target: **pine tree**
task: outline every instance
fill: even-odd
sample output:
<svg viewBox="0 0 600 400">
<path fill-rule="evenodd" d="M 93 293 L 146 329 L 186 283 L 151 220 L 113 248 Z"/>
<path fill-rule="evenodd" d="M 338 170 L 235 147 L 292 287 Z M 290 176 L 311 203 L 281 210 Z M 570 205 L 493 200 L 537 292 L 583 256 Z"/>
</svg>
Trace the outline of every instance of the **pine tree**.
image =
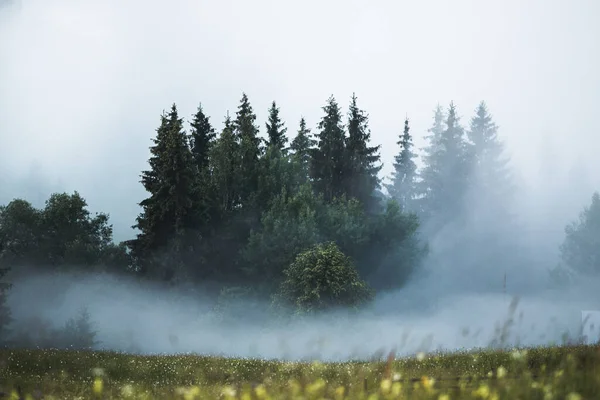
<svg viewBox="0 0 600 400">
<path fill-rule="evenodd" d="M 397 143 L 400 148 L 399 154 L 395 155 L 392 176 L 392 183 L 386 185 L 389 195 L 394 199 L 398 201 L 403 210 L 416 211 L 414 202 L 417 194 L 416 180 L 417 176 L 416 171 L 416 164 L 414 160 L 417 156 L 412 151 L 413 144 L 410 132 L 409 122 L 408 118 L 405 120 L 403 133 Z"/>
<path fill-rule="evenodd" d="M 311 130 L 307 128 L 305 119 L 303 116 L 300 121 L 299 128 L 297 134 L 290 145 L 290 149 L 292 153 L 292 159 L 298 167 L 298 183 L 301 185 L 308 182 L 310 178 L 310 172 L 311 154 L 317 142 L 312 138 Z"/>
<path fill-rule="evenodd" d="M 266 124 L 267 133 L 268 137 L 268 146 L 277 148 L 281 151 L 283 151 L 288 140 L 285 134 L 286 134 L 287 128 L 284 127 L 284 124 L 281 120 L 279 114 L 280 110 L 277 106 L 275 101 L 273 101 L 271 106 L 268 112 L 269 112 L 268 122 Z"/>
<path fill-rule="evenodd" d="M 317 147 L 313 152 L 313 156 L 311 160 L 311 176 L 315 190 L 323 195 L 326 201 L 329 201 L 344 194 L 345 151 L 345 135 L 341 112 L 340 108 L 333 96 L 330 96 L 326 105 L 322 108 L 325 113 L 318 126 L 319 132 L 317 135 Z"/>
<path fill-rule="evenodd" d="M 445 128 L 441 133 L 441 113 L 439 107 L 436 111 L 434 119 L 434 126 L 431 130 L 430 143 L 424 158 L 425 166 L 421 174 L 421 197 L 419 201 L 422 212 L 422 218 L 431 234 L 450 222 L 462 217 L 462 207 L 464 203 L 464 197 L 468 187 L 468 163 L 464 131 L 459 122 L 455 105 L 451 102 L 445 122 Z"/>
<path fill-rule="evenodd" d="M 240 194 L 243 207 L 253 207 L 254 199 L 258 190 L 258 183 L 260 171 L 259 159 L 262 152 L 261 145 L 261 140 L 258 136 L 259 130 L 255 124 L 256 118 L 247 96 L 244 92 L 233 125 L 236 138 L 240 145 L 240 168 L 243 173 L 243 179 L 240 183 Z"/>
<path fill-rule="evenodd" d="M 197 167 L 201 171 L 208 167 L 209 159 L 209 149 L 216 137 L 214 129 L 210 123 L 209 117 L 204 114 L 201 103 L 198 107 L 197 111 L 193 116 L 192 122 L 190 123 L 191 131 L 189 139 L 190 143 L 190 147 Z"/>
<path fill-rule="evenodd" d="M 353 93 L 348 115 L 348 135 L 346 139 L 345 154 L 345 166 L 343 174 L 345 186 L 345 192 L 349 197 L 358 199 L 365 207 L 370 208 L 374 203 L 374 198 L 375 190 L 379 188 L 379 182 L 378 173 L 382 167 L 379 164 L 380 157 L 378 153 L 380 146 L 369 147 L 370 135 L 370 131 L 368 127 L 368 115 L 357 106 L 357 97 Z"/>
<path fill-rule="evenodd" d="M 143 172 L 141 182 L 150 195 L 139 204 L 144 209 L 136 220 L 134 227 L 141 231 L 134 240 L 128 242 L 134 256 L 138 261 L 142 273 L 156 275 L 168 280 L 173 277 L 175 267 L 180 267 L 174 260 L 171 267 L 150 264 L 150 257 L 158 251 L 164 251 L 168 249 L 176 255 L 183 248 L 186 235 L 195 227 L 197 221 L 194 217 L 194 206 L 197 202 L 196 195 L 197 173 L 193 163 L 193 158 L 183 126 L 182 119 L 178 117 L 177 107 L 174 103 L 169 114 L 161 116 L 161 124 L 153 141 L 155 145 L 150 149 L 152 155 L 149 161 L 150 169 Z M 154 271 L 147 270 L 159 268 Z"/>
<path fill-rule="evenodd" d="M 210 167 L 212 179 L 212 186 L 216 193 L 217 201 L 221 217 L 229 215 L 241 206 L 240 189 L 240 183 L 241 179 L 240 174 L 240 145 L 236 140 L 233 123 L 229 115 L 227 115 L 224 124 L 224 128 L 210 151 Z"/>
<path fill-rule="evenodd" d="M 189 136 L 190 148 L 198 174 L 198 180 L 196 189 L 198 194 L 197 199 L 198 203 L 193 206 L 198 217 L 199 231 L 204 235 L 208 235 L 210 230 L 209 223 L 217 219 L 217 206 L 213 188 L 211 184 L 211 174 L 209 166 L 210 157 L 210 151 L 215 142 L 216 134 L 209 120 L 209 117 L 204 114 L 201 103 L 200 104 L 190 123 L 191 131 Z"/>
<path fill-rule="evenodd" d="M 444 114 L 441 106 L 438 104 L 434 110 L 433 125 L 428 129 L 428 133 L 425 137 L 427 144 L 422 150 L 423 152 L 422 159 L 424 164 L 423 168 L 420 172 L 420 181 L 418 185 L 418 201 L 421 212 L 421 217 L 427 217 L 427 209 L 426 204 L 429 199 L 433 182 L 440 172 L 439 160 L 438 156 L 443 149 L 441 142 L 441 137 L 444 130 Z"/>
<path fill-rule="evenodd" d="M 501 201 L 509 200 L 505 197 L 512 192 L 513 185 L 508 166 L 508 158 L 504 157 L 504 146 L 497 136 L 498 127 L 493 121 L 485 103 L 482 101 L 476 109 L 476 115 L 471 119 L 470 128 L 467 132 L 467 136 L 470 141 L 468 148 L 471 166 L 472 184 L 478 188 L 475 190 L 481 194 L 484 191 L 490 195 L 503 197 Z"/>
</svg>

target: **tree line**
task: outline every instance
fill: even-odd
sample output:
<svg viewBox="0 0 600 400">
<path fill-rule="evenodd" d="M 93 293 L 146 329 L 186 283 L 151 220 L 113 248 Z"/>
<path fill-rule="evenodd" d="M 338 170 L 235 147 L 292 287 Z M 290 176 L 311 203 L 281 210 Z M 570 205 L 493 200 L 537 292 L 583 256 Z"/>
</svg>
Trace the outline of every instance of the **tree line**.
<svg viewBox="0 0 600 400">
<path fill-rule="evenodd" d="M 375 292 L 400 289 L 420 266 L 429 251 L 428 240 L 471 223 L 473 209 L 477 209 L 477 220 L 511 221 L 509 202 L 514 186 L 498 130 L 484 101 L 479 104 L 467 127 L 462 124 L 453 102 L 446 110 L 437 105 L 421 156 L 422 168 L 418 168 L 409 119 L 405 118 L 397 133 L 398 149 L 389 183 L 381 181 L 380 147 L 371 144 L 369 117 L 353 94 L 346 114 L 332 95 L 322 108 L 322 116 L 313 132 L 302 117 L 292 136 L 280 115 L 280 108 L 274 100 L 270 106 L 263 137 L 248 96 L 243 94 L 234 116 L 227 115 L 219 132 L 199 104 L 187 127 L 175 104 L 161 115 L 152 143 L 148 169 L 142 172 L 140 181 L 148 194 L 135 221 L 136 237 L 116 245 L 107 214 L 90 215 L 85 199 L 78 194 L 53 194 L 40 210 L 19 198 L 0 208 L 0 274 L 24 266 L 33 266 L 50 271 L 77 270 L 126 274 L 175 286 L 183 282 L 212 283 L 222 297 L 232 293 L 250 295 L 303 312 L 336 307 L 357 307 L 371 299 Z M 594 241 L 600 237 L 598 226 L 600 205 L 596 194 L 582 221 L 593 219 L 568 228 L 563 254 L 563 264 L 574 271 L 599 270 L 600 255 Z M 483 222 L 477 237 L 462 240 L 465 247 L 493 241 L 496 228 Z M 0 304 L 4 302 L 9 285 L 0 286 Z M 0 307 L 0 321 L 9 321 L 9 311 Z M 596 257 L 590 265 L 590 253 Z"/>
</svg>

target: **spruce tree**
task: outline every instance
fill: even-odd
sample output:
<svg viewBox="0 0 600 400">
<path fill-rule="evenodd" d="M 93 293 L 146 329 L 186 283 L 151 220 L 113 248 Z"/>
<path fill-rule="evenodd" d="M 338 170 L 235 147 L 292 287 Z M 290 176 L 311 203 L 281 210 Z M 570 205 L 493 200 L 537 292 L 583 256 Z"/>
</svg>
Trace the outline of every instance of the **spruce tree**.
<svg viewBox="0 0 600 400">
<path fill-rule="evenodd" d="M 205 115 L 201 104 L 200 104 L 190 123 L 191 131 L 189 136 L 190 148 L 198 174 L 197 188 L 196 189 L 198 194 L 197 199 L 198 203 L 193 206 L 198 217 L 199 231 L 205 236 L 209 234 L 211 221 L 215 221 L 218 218 L 216 201 L 211 180 L 211 174 L 209 166 L 211 148 L 215 142 L 216 137 L 216 133 L 209 120 L 209 117 Z"/>
<path fill-rule="evenodd" d="M 240 193 L 242 206 L 251 208 L 254 207 L 255 197 L 257 193 L 260 170 L 259 160 L 262 152 L 261 145 L 261 140 L 258 136 L 259 130 L 255 124 L 256 116 L 247 96 L 244 92 L 236 114 L 236 118 L 233 124 L 236 139 L 239 143 L 240 147 L 240 168 L 243 173 L 243 179 L 240 183 Z"/>
<path fill-rule="evenodd" d="M 423 196 L 421 202 L 425 224 L 432 233 L 453 221 L 457 221 L 463 217 L 463 208 L 466 192 L 468 188 L 468 161 L 466 143 L 464 139 L 464 130 L 460 124 L 455 105 L 451 102 L 445 122 L 445 128 L 440 134 L 433 132 L 430 142 L 430 152 L 425 160 L 426 164 L 421 176 Z M 436 112 L 434 129 L 439 129 L 439 108 Z"/>
<path fill-rule="evenodd" d="M 368 127 L 368 115 L 357 106 L 357 97 L 353 93 L 348 115 L 348 136 L 346 137 L 345 156 L 345 165 L 343 176 L 345 187 L 345 193 L 351 198 L 356 198 L 369 210 L 375 202 L 374 199 L 375 190 L 379 188 L 379 182 L 378 173 L 382 167 L 379 165 L 380 157 L 378 153 L 380 146 L 369 146 L 370 136 L 370 131 Z"/>
<path fill-rule="evenodd" d="M 205 115 L 201 103 L 198 107 L 197 111 L 193 116 L 192 122 L 190 123 L 191 129 L 189 140 L 190 142 L 190 146 L 196 165 L 200 171 L 204 170 L 208 167 L 210 147 L 217 136 L 209 120 L 209 117 Z"/>
<path fill-rule="evenodd" d="M 268 146 L 276 148 L 281 151 L 283 151 L 288 140 L 285 134 L 286 134 L 287 128 L 284 127 L 284 124 L 281 120 L 279 114 L 280 110 L 277 106 L 275 101 L 273 101 L 271 106 L 268 112 L 269 112 L 268 122 L 266 123 L 266 127 L 268 138 Z"/>
<path fill-rule="evenodd" d="M 197 221 L 194 215 L 194 206 L 197 202 L 196 196 L 197 174 L 185 132 L 175 104 L 174 103 L 169 113 L 161 115 L 161 124 L 157 131 L 157 135 L 151 148 L 150 169 L 142 173 L 141 182 L 150 196 L 139 203 L 143 210 L 136 220 L 137 224 L 133 226 L 141 231 L 134 240 L 130 241 L 129 245 L 142 273 L 149 274 L 169 280 L 175 272 L 173 268 L 180 267 L 174 259 L 170 266 L 150 262 L 150 258 L 158 251 L 169 251 L 169 253 L 178 254 L 185 244 L 187 234 L 195 227 Z"/>
<path fill-rule="evenodd" d="M 210 165 L 212 180 L 212 186 L 215 193 L 221 217 L 229 215 L 241 206 L 240 189 L 241 178 L 240 159 L 240 144 L 236 140 L 233 123 L 229 115 L 227 115 L 224 124 L 224 128 L 219 137 L 211 148 L 210 155 Z"/>
<path fill-rule="evenodd" d="M 497 136 L 498 128 L 494 122 L 484 101 L 482 101 L 476 109 L 476 115 L 471 119 L 470 128 L 467 132 L 467 136 L 470 142 L 468 147 L 471 170 L 472 183 L 480 194 L 483 190 L 491 195 L 501 197 L 503 202 L 507 200 L 506 196 L 510 196 L 513 188 L 512 180 L 508 166 L 508 158 L 504 156 L 504 146 Z"/>
<path fill-rule="evenodd" d="M 415 159 L 416 155 L 412 150 L 413 144 L 410 132 L 409 121 L 406 117 L 404 124 L 404 130 L 397 143 L 400 148 L 399 153 L 395 156 L 394 160 L 391 184 L 386 185 L 389 195 L 399 203 L 403 210 L 410 211 L 416 211 L 414 202 L 417 195 L 416 180 L 417 176 Z"/>
<path fill-rule="evenodd" d="M 309 181 L 310 175 L 311 152 L 312 152 L 316 143 L 312 136 L 311 130 L 307 128 L 305 119 L 303 116 L 300 121 L 299 128 L 297 134 L 292 141 L 290 147 L 292 154 L 292 159 L 298 168 L 297 175 L 298 183 L 301 185 Z"/>
<path fill-rule="evenodd" d="M 328 202 L 344 194 L 345 150 L 345 134 L 340 107 L 334 97 L 330 96 L 326 105 L 322 108 L 325 114 L 322 118 L 318 125 L 317 146 L 313 152 L 313 156 L 311 160 L 311 176 L 315 190 L 319 193 L 323 194 L 324 198 Z"/>
</svg>

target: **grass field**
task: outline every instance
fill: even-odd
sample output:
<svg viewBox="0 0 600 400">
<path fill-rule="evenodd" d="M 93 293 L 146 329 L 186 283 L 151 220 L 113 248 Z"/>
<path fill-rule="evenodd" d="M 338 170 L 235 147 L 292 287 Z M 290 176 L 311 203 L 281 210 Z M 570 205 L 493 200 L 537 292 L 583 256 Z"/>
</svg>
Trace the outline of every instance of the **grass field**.
<svg viewBox="0 0 600 400">
<path fill-rule="evenodd" d="M 390 355 L 386 360 L 368 362 L 318 363 L 282 362 L 261 360 L 218 358 L 189 355 L 157 356 L 138 356 L 106 352 L 58 351 L 54 350 L 0 350 L 0 390 L 6 399 L 57 399 L 120 398 L 143 399 L 161 398 L 176 399 L 343 399 L 475 399 L 600 399 L 600 348 L 596 346 L 573 346 L 507 351 L 492 351 L 452 354 L 420 354 L 415 358 L 397 359 Z"/>
</svg>

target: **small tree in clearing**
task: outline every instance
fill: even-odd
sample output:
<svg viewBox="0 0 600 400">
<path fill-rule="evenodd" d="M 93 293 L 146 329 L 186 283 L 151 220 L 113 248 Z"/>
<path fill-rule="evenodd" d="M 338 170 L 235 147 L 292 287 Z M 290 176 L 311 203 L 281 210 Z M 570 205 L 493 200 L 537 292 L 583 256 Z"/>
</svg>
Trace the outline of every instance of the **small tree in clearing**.
<svg viewBox="0 0 600 400">
<path fill-rule="evenodd" d="M 334 308 L 357 308 L 372 299 L 373 293 L 366 283 L 360 279 L 358 272 L 348 256 L 343 254 L 334 242 L 329 242 L 316 245 L 298 255 L 295 260 L 284 272 L 284 279 L 274 298 L 274 303 L 283 306 L 291 306 L 297 314 L 316 312 Z"/>
</svg>

